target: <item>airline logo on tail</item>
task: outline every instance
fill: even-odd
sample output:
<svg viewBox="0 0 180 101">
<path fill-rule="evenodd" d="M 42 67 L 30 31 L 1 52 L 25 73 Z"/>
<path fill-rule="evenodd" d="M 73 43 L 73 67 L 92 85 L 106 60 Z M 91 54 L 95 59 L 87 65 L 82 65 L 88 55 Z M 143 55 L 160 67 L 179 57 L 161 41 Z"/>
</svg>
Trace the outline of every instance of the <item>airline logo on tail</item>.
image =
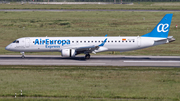
<svg viewBox="0 0 180 101">
<path fill-rule="evenodd" d="M 156 26 L 151 32 L 141 36 L 144 37 L 154 37 L 163 38 L 167 38 L 168 36 L 168 35 L 170 28 L 172 18 L 173 14 L 166 14 Z"/>
<path fill-rule="evenodd" d="M 168 30 L 169 24 L 159 24 L 157 27 L 157 31 L 160 32 L 167 32 Z M 161 29 L 160 30 L 160 28 L 161 28 Z"/>
</svg>

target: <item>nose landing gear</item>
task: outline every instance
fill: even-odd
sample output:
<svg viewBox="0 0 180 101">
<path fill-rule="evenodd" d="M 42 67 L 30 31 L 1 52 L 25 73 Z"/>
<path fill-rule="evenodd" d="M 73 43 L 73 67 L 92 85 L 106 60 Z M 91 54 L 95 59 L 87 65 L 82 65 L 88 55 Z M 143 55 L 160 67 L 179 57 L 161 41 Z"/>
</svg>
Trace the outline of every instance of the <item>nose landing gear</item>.
<svg viewBox="0 0 180 101">
<path fill-rule="evenodd" d="M 24 56 L 25 53 L 23 52 L 19 52 L 22 54 L 21 58 L 25 58 L 25 54 Z"/>
</svg>

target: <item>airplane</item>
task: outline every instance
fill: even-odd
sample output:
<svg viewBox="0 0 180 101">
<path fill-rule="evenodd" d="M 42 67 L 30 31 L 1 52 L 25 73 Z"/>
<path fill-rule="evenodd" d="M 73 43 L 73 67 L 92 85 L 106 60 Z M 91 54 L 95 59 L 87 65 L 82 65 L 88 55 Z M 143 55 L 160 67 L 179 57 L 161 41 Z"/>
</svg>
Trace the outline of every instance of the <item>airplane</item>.
<svg viewBox="0 0 180 101">
<path fill-rule="evenodd" d="M 61 52 L 62 57 L 74 57 L 79 54 L 84 53 L 85 55 L 85 59 L 89 59 L 90 57 L 90 53 L 92 53 L 96 54 L 97 52 L 112 51 L 118 51 L 122 52 L 135 50 L 149 47 L 163 44 L 175 41 L 175 40 L 172 36 L 168 36 L 169 31 L 173 14 L 166 14 L 162 19 L 151 32 L 141 36 L 119 36 L 115 37 L 113 36 L 109 37 L 106 35 L 103 37 L 25 37 L 17 39 L 7 46 L 6 47 L 5 49 L 10 51 L 14 51 L 21 52 L 23 58 L 25 57 L 24 52 Z"/>
</svg>

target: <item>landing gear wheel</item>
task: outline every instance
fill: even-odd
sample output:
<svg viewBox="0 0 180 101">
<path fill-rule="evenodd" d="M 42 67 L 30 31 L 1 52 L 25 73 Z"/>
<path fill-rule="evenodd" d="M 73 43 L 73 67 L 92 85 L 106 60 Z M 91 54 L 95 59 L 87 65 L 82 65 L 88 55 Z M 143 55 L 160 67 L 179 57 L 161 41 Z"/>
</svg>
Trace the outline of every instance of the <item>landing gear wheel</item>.
<svg viewBox="0 0 180 101">
<path fill-rule="evenodd" d="M 24 52 L 19 52 L 22 54 L 21 58 L 24 59 L 25 57 Z"/>
<path fill-rule="evenodd" d="M 24 59 L 25 57 L 23 54 L 21 58 Z"/>
<path fill-rule="evenodd" d="M 90 59 L 90 54 L 86 54 L 85 57 L 85 59 Z"/>
</svg>

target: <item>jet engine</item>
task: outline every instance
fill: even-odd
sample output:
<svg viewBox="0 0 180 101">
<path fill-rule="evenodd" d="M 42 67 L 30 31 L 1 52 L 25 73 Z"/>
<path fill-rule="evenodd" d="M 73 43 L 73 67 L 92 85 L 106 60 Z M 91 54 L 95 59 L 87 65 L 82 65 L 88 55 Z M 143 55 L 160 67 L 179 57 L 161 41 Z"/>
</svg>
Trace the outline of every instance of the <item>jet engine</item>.
<svg viewBox="0 0 180 101">
<path fill-rule="evenodd" d="M 62 49 L 61 54 L 63 57 L 75 57 L 76 53 L 75 49 Z"/>
</svg>

